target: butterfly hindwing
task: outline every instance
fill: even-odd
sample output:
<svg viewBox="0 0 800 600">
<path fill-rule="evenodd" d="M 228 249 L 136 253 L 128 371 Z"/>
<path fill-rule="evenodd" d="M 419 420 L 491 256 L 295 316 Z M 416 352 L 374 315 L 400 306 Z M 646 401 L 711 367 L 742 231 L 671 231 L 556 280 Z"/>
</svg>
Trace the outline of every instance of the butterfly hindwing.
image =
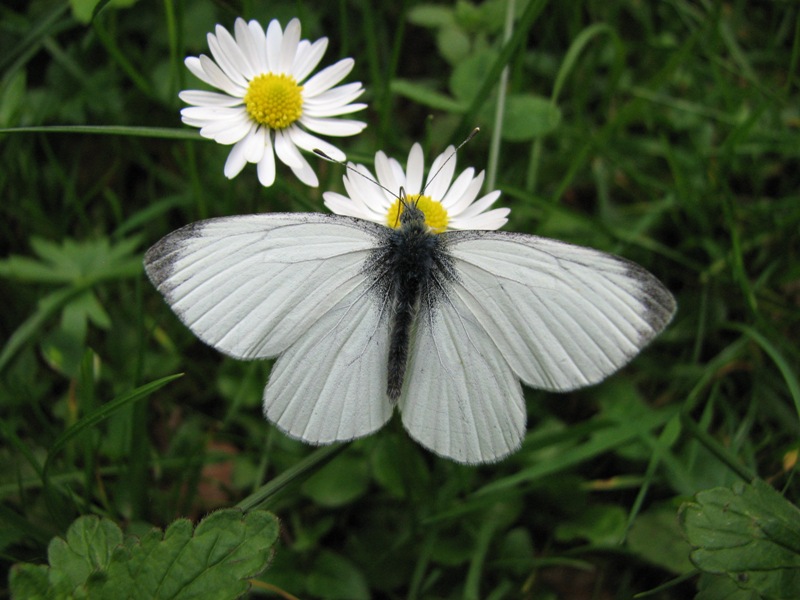
<svg viewBox="0 0 800 600">
<path fill-rule="evenodd" d="M 391 416 L 394 408 L 386 395 L 387 381 L 386 357 L 388 352 L 389 336 L 386 308 L 371 295 L 365 284 L 354 290 L 321 317 L 275 361 L 264 395 L 264 415 L 290 436 L 315 444 L 349 440 L 369 434 L 382 427 Z"/>
<path fill-rule="evenodd" d="M 497 348 L 483 325 L 475 320 L 457 294 L 448 294 L 433 304 L 421 303 L 410 351 L 405 388 L 400 403 L 403 424 L 411 436 L 424 446 L 436 453 L 462 463 L 475 463 L 496 461 L 516 450 L 523 439 L 526 423 L 526 410 L 519 380 Z"/>
</svg>

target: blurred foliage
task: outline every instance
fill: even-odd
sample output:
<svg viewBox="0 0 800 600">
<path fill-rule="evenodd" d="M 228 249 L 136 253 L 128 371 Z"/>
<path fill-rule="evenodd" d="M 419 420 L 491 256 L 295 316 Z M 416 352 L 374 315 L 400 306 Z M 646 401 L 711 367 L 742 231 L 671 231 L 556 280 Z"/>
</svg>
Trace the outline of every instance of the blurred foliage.
<svg viewBox="0 0 800 600">
<path fill-rule="evenodd" d="M 0 249 L 0 333 L 0 544 L 4 567 L 34 586 L 57 567 L 47 548 L 69 543 L 70 531 L 97 522 L 124 542 L 104 557 L 143 548 L 152 528 L 189 530 L 211 510 L 241 505 L 270 509 L 282 522 L 272 566 L 251 581 L 251 595 L 315 598 L 627 598 L 650 590 L 650 598 L 772 598 L 797 576 L 795 563 L 748 564 L 747 551 L 775 541 L 753 525 L 797 511 L 800 438 L 800 108 L 800 5 L 791 1 L 701 0 L 556 2 L 515 0 L 510 32 L 505 27 L 510 0 L 372 3 L 361 0 L 329 2 L 108 2 L 92 17 L 96 3 L 35 0 L 0 7 Z M 271 364 L 233 362 L 196 341 L 141 275 L 141 253 L 165 233 L 203 217 L 257 212 L 322 210 L 321 191 L 342 189 L 342 168 L 319 160 L 320 189 L 308 189 L 279 169 L 275 186 L 261 189 L 251 168 L 229 182 L 221 173 L 228 149 L 203 140 L 180 124 L 178 90 L 202 87 L 182 65 L 183 57 L 208 52 L 205 36 L 218 22 L 230 28 L 238 15 L 259 20 L 301 18 L 305 38 L 330 37 L 323 67 L 346 55 L 357 59 L 349 80 L 365 83 L 368 130 L 339 144 L 353 161 L 370 163 L 377 149 L 399 158 L 419 139 L 430 157 L 480 124 L 484 132 L 460 151 L 457 164 L 482 169 L 496 156 L 497 185 L 512 213 L 507 229 L 550 236 L 624 255 L 654 272 L 678 297 L 679 312 L 669 329 L 631 365 L 599 386 L 558 396 L 526 389 L 530 427 L 521 451 L 497 464 L 469 468 L 429 455 L 409 439 L 396 419 L 375 435 L 326 452 L 287 438 L 262 419 L 260 398 Z M 713 545 L 727 522 L 746 545 Z M 785 527 L 781 553 L 798 547 L 796 531 Z M 78 567 L 68 563 L 68 580 L 79 586 Z"/>
</svg>

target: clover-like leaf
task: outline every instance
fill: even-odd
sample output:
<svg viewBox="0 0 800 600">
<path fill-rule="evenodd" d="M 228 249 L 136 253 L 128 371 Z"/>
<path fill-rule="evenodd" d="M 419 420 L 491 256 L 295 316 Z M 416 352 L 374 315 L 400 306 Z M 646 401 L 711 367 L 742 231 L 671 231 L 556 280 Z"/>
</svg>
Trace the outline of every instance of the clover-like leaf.
<svg viewBox="0 0 800 600">
<path fill-rule="evenodd" d="M 752 485 L 738 484 L 730 488 L 715 488 L 698 493 L 694 501 L 683 505 L 681 509 L 681 524 L 693 549 L 690 558 L 697 567 L 706 572 L 727 575 L 743 589 L 758 591 L 760 597 L 774 599 L 794 599 L 800 589 L 800 510 L 763 481 L 755 480 Z"/>
<path fill-rule="evenodd" d="M 140 539 L 133 536 L 123 537 L 122 532 L 112 520 L 90 516 L 80 517 L 69 528 L 65 537 L 52 540 L 48 549 L 50 567 L 27 564 L 14 565 L 10 579 L 12 596 L 22 598 L 95 598 L 158 599 L 205 598 L 234 599 L 245 593 L 249 587 L 248 579 L 263 571 L 270 561 L 278 532 L 278 521 L 272 514 L 264 511 L 252 511 L 246 514 L 235 508 L 212 513 L 194 528 L 189 520 L 181 519 L 172 523 L 165 532 L 155 528 Z"/>
</svg>

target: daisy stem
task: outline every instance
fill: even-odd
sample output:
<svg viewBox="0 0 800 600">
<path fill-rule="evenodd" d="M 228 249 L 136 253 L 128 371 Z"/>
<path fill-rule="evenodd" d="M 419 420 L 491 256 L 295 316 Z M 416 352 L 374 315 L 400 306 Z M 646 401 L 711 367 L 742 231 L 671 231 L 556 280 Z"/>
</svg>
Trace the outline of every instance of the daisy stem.
<svg viewBox="0 0 800 600">
<path fill-rule="evenodd" d="M 484 189 L 488 191 L 495 189 L 495 185 L 501 141 L 502 129 L 509 73 L 509 67 L 507 63 L 503 68 L 499 79 L 497 104 L 494 119 L 494 126 L 492 130 L 489 152 L 489 157 L 486 180 Z M 516 0 L 509 0 L 506 11 L 503 38 L 503 43 L 507 44 L 512 37 Z"/>
<path fill-rule="evenodd" d="M 458 126 L 453 131 L 459 131 L 474 125 L 479 111 L 490 94 L 502 70 L 508 63 L 513 55 L 524 43 L 527 38 L 527 34 L 541 12 L 547 4 L 547 0 L 531 0 L 520 17 L 515 30 L 510 40 L 503 45 L 497 58 L 485 75 L 484 79 L 469 106 L 463 114 Z"/>
</svg>

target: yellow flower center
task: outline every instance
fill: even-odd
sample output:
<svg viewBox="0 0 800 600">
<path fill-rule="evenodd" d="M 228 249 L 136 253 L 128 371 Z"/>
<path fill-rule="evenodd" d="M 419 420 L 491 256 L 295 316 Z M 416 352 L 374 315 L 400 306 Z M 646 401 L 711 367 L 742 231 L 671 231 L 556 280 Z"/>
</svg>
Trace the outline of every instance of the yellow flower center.
<svg viewBox="0 0 800 600">
<path fill-rule="evenodd" d="M 433 233 L 441 233 L 446 230 L 448 222 L 448 214 L 446 210 L 440 202 L 424 195 L 415 194 L 406 197 L 405 202 L 409 204 L 414 204 L 425 216 L 425 222 Z M 404 209 L 404 204 L 398 199 L 391 206 L 387 214 L 387 226 L 394 228 L 399 228 L 400 224 L 400 216 Z"/>
<path fill-rule="evenodd" d="M 302 93 L 303 87 L 297 84 L 296 80 L 290 75 L 269 73 L 259 75 L 252 79 L 244 98 L 246 109 L 251 118 L 258 123 L 273 129 L 283 129 L 288 127 L 302 116 Z"/>
</svg>

